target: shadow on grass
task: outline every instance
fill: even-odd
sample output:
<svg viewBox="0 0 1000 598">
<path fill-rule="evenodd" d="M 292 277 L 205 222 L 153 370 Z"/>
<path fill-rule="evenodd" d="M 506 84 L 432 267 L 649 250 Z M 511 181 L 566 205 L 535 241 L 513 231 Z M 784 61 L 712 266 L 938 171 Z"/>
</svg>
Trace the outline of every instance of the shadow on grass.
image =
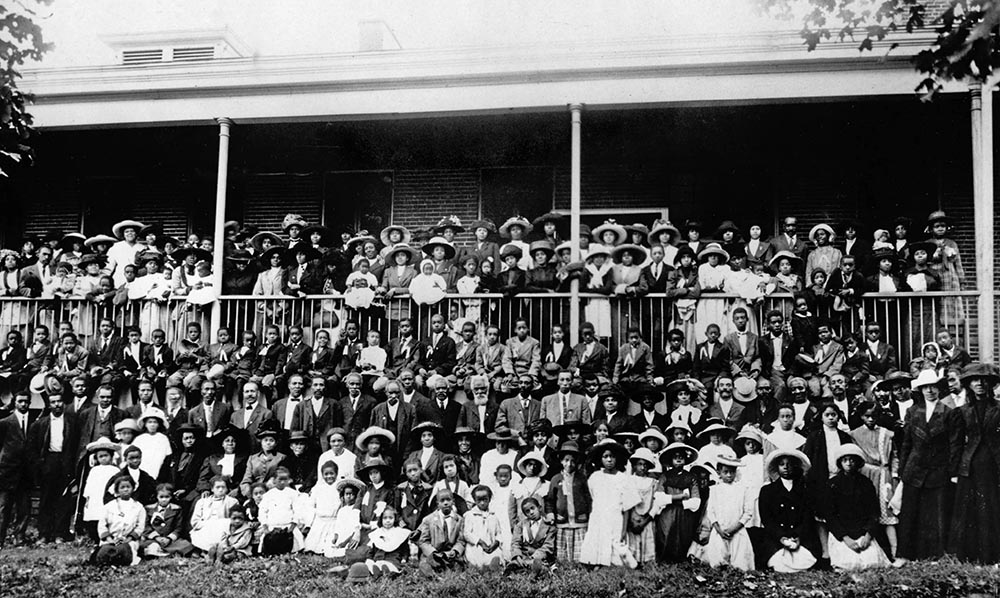
<svg viewBox="0 0 1000 598">
<path fill-rule="evenodd" d="M 0 552 L 0 594 L 3 598 L 73 596 L 112 598 L 210 597 L 215 598 L 301 598 L 307 596 L 347 596 L 366 598 L 400 598 L 408 595 L 441 598 L 561 598 L 565 597 L 612 598 L 727 596 L 872 598 L 996 595 L 1000 592 L 1000 570 L 995 566 L 975 566 L 948 559 L 932 563 L 916 563 L 899 570 L 889 569 L 859 573 L 810 572 L 792 576 L 767 573 L 745 573 L 729 569 L 717 570 L 691 565 L 656 565 L 635 571 L 607 568 L 590 571 L 582 567 L 558 565 L 553 572 L 536 577 L 526 574 L 505 575 L 497 571 L 454 573 L 427 580 L 410 568 L 402 578 L 373 580 L 351 585 L 330 572 L 331 561 L 310 555 L 244 560 L 227 567 L 213 567 L 194 559 L 161 559 L 134 567 L 101 569 L 85 564 L 87 549 L 65 545 L 56 547 L 14 548 Z"/>
</svg>

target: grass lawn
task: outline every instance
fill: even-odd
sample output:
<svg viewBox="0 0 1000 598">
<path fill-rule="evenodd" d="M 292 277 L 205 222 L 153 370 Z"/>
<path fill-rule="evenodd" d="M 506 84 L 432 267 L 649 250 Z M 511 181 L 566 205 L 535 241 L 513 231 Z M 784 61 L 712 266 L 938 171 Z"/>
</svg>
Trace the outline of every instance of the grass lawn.
<svg viewBox="0 0 1000 598">
<path fill-rule="evenodd" d="M 164 559 L 129 568 L 100 569 L 84 564 L 88 549 L 65 545 L 6 549 L 0 552 L 0 595 L 5 598 L 75 596 L 150 598 L 179 596 L 225 598 L 294 598 L 342 595 L 385 598 L 413 596 L 472 598 L 557 598 L 575 596 L 618 598 L 707 596 L 819 597 L 972 596 L 1000 596 L 1000 570 L 996 566 L 982 567 L 961 564 L 948 559 L 934 563 L 915 563 L 902 569 L 860 573 L 812 572 L 795 576 L 716 570 L 688 565 L 648 567 L 637 571 L 610 569 L 587 571 L 578 567 L 558 566 L 553 573 L 536 578 L 526 574 L 503 575 L 498 572 L 451 574 L 432 580 L 423 579 L 413 569 L 400 579 L 348 584 L 329 572 L 332 563 L 315 555 L 266 559 L 249 559 L 224 568 L 213 568 L 198 560 Z"/>
</svg>

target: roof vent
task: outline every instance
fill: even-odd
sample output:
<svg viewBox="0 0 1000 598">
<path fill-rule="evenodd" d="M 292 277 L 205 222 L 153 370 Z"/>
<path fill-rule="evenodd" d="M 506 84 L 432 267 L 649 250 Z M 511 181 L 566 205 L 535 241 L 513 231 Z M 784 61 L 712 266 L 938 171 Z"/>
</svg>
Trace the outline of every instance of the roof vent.
<svg viewBox="0 0 1000 598">
<path fill-rule="evenodd" d="M 154 63 L 163 61 L 163 48 L 157 49 L 131 50 L 125 50 L 121 52 L 122 58 L 122 64 L 129 65 L 134 65 Z"/>
<path fill-rule="evenodd" d="M 219 59 L 248 57 L 252 56 L 252 51 L 227 29 L 183 31 L 129 34 L 102 36 L 102 40 L 116 52 L 116 62 L 121 65 L 136 66 L 177 62 L 195 62 Z"/>
</svg>

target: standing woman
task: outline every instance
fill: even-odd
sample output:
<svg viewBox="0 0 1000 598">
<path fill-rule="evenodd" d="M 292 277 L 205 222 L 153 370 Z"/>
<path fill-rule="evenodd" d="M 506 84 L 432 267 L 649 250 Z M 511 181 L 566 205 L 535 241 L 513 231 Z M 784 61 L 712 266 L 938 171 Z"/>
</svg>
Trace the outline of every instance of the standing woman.
<svg viewBox="0 0 1000 598">
<path fill-rule="evenodd" d="M 936 249 L 930 259 L 930 266 L 941 278 L 941 291 L 948 292 L 960 291 L 965 281 L 965 275 L 958 246 L 954 240 L 946 237 L 950 230 L 951 219 L 941 210 L 930 213 L 927 230 L 930 235 L 928 240 L 936 245 Z M 947 297 L 942 299 L 942 303 L 938 317 L 941 328 L 954 327 L 964 321 L 965 313 L 962 297 Z"/>
<path fill-rule="evenodd" d="M 929 370 L 924 370 L 919 377 L 911 382 L 911 387 L 919 397 L 906 413 L 902 431 L 903 436 L 900 449 L 901 479 L 903 487 L 898 529 L 899 545 L 894 566 L 898 567 L 913 559 L 930 559 L 944 555 L 948 507 L 946 498 L 949 480 L 950 410 L 938 399 L 946 389 L 946 382 Z"/>
<path fill-rule="evenodd" d="M 990 563 L 1000 562 L 1000 522 L 995 513 L 1000 500 L 1000 407 L 992 396 L 993 388 L 1000 380 L 1000 373 L 995 365 L 972 363 L 962 369 L 961 380 L 966 389 L 966 403 L 952 412 L 953 433 L 952 470 L 958 477 L 954 513 L 948 538 L 948 552 L 963 560 Z"/>
</svg>

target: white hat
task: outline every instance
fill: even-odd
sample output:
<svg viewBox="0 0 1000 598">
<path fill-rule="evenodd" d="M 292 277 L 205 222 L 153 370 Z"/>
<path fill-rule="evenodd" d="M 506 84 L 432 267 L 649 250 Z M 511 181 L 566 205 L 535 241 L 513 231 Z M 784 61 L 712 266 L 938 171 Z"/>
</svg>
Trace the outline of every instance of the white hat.
<svg viewBox="0 0 1000 598">
<path fill-rule="evenodd" d="M 821 223 L 814 226 L 810 231 L 808 237 L 811 242 L 816 243 L 815 238 L 815 234 L 820 230 L 825 230 L 828 234 L 828 242 L 832 242 L 836 236 L 835 232 L 832 227 L 824 223 Z"/>
</svg>

